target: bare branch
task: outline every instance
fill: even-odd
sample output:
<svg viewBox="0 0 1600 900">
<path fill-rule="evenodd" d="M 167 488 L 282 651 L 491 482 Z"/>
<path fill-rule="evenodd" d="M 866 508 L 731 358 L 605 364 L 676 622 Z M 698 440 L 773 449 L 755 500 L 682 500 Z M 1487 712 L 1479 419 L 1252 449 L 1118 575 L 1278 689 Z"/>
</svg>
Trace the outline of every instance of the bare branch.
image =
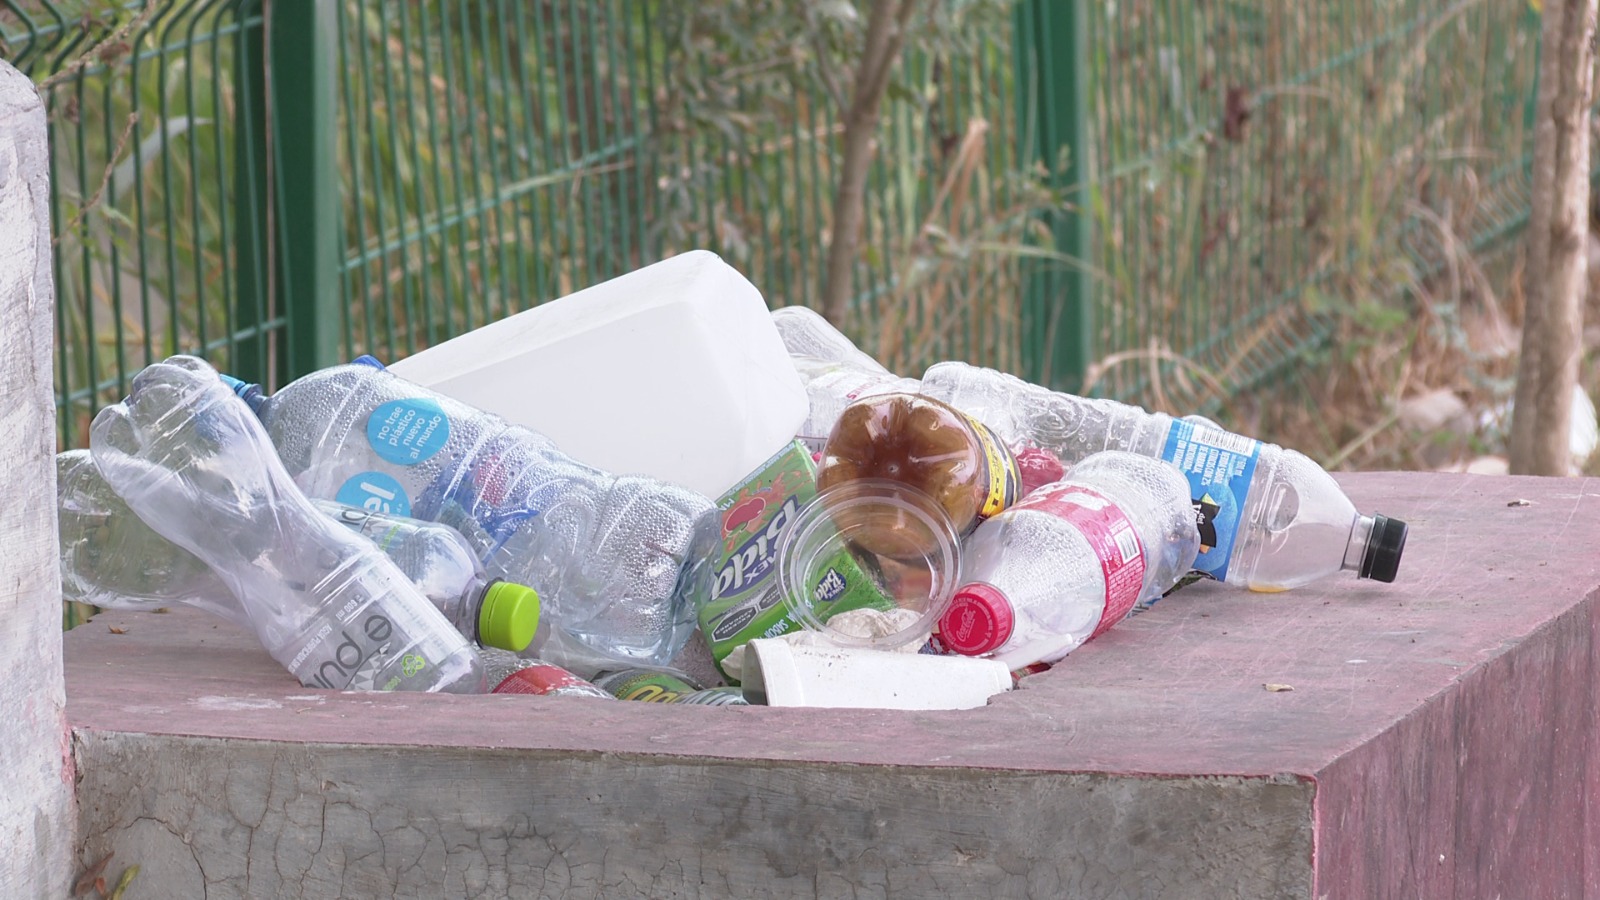
<svg viewBox="0 0 1600 900">
<path fill-rule="evenodd" d="M 44 93 L 63 81 L 71 78 L 92 64 L 99 62 L 109 64 L 129 51 L 125 41 L 133 32 L 144 25 L 157 11 L 157 0 L 147 0 L 144 6 L 138 13 L 68 65 L 38 84 L 37 89 Z"/>
<path fill-rule="evenodd" d="M 864 200 L 867 177 L 876 148 L 875 136 L 880 116 L 881 104 L 890 76 L 898 60 L 919 0 L 873 0 L 859 63 L 856 68 L 851 103 L 843 112 L 844 136 L 840 175 L 834 198 L 832 229 L 822 301 L 822 313 L 835 324 L 842 324 L 850 300 L 852 280 L 864 218 Z"/>
<path fill-rule="evenodd" d="M 63 236 L 70 234 L 80 226 L 90 211 L 97 207 L 108 187 L 114 171 L 127 145 L 131 135 L 139 119 L 138 112 L 131 112 L 128 117 L 115 148 L 107 162 L 99 185 L 92 195 L 84 200 L 77 212 L 67 224 L 61 227 L 52 242 L 53 246 L 59 244 Z"/>
</svg>

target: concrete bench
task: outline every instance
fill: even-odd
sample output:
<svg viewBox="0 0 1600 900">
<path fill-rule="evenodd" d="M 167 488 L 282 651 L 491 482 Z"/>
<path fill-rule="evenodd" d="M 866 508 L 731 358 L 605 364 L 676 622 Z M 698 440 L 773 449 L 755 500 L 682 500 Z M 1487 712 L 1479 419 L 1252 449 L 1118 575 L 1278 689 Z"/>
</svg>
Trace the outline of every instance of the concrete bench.
<svg viewBox="0 0 1600 900">
<path fill-rule="evenodd" d="M 140 864 L 139 897 L 564 896 L 853 896 L 1456 898 L 1600 896 L 1600 740 L 1595 713 L 1600 545 L 1600 482 L 1373 473 L 1340 477 L 1359 507 L 1408 519 L 1412 538 L 1396 585 L 1341 578 L 1284 595 L 1251 595 L 1209 584 L 1190 586 L 979 710 L 941 713 L 673 707 L 567 698 L 344 694 L 302 689 L 241 630 L 198 613 L 106 614 L 65 636 L 68 711 L 78 769 L 80 865 L 115 851 L 116 865 Z"/>
</svg>

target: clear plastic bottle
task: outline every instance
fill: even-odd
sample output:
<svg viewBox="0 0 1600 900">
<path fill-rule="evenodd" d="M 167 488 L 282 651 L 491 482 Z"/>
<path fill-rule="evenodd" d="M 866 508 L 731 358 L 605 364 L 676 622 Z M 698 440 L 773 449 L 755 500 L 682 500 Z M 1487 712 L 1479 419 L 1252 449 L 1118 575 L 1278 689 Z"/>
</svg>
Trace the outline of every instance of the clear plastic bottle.
<svg viewBox="0 0 1600 900">
<path fill-rule="evenodd" d="M 829 362 L 845 363 L 859 371 L 891 376 L 890 371 L 869 354 L 859 348 L 822 315 L 807 306 L 787 306 L 772 310 L 771 317 L 789 354 Z"/>
<path fill-rule="evenodd" d="M 796 436 L 814 452 L 821 449 L 846 407 L 862 397 L 885 393 L 918 393 L 917 380 L 896 376 L 849 340 L 821 315 L 808 307 L 790 306 L 774 310 L 771 315 L 793 364 L 805 387 L 810 411 Z"/>
<path fill-rule="evenodd" d="M 349 507 L 332 501 L 320 500 L 312 502 L 343 525 L 366 536 L 400 568 L 462 633 L 481 645 L 516 652 L 537 653 L 548 638 L 549 627 L 541 620 L 539 593 L 525 585 L 489 576 L 461 533 L 446 525 Z"/>
<path fill-rule="evenodd" d="M 56 456 L 59 540 L 64 599 L 104 608 L 146 611 L 180 603 L 200 608 L 248 628 L 249 617 L 211 567 L 154 531 L 133 513 L 99 473 L 87 449 L 63 451 Z M 332 501 L 312 500 L 312 505 L 338 523 L 370 539 L 462 634 L 480 645 L 515 651 L 538 647 L 539 597 L 532 588 L 487 577 L 464 538 L 449 526 L 352 508 Z"/>
<path fill-rule="evenodd" d="M 696 566 L 719 536 L 714 503 L 699 493 L 646 477 L 612 475 L 568 458 L 546 437 L 402 380 L 371 360 L 312 372 L 267 397 L 257 386 L 228 380 L 261 418 L 289 472 L 305 493 L 357 507 L 446 523 L 464 534 L 490 575 L 537 586 L 551 634 L 540 656 L 572 669 L 591 669 L 597 660 L 664 665 L 682 648 L 695 627 L 691 593 L 704 584 Z"/>
<path fill-rule="evenodd" d="M 207 564 L 231 591 L 266 650 L 305 686 L 349 690 L 405 690 L 480 693 L 486 689 L 480 658 L 468 641 L 373 544 L 327 518 L 298 490 L 280 462 L 262 426 L 204 361 L 181 355 L 143 369 L 133 380 L 127 400 L 101 410 L 90 427 L 94 463 L 114 491 L 155 531 Z"/>
<path fill-rule="evenodd" d="M 1390 583 L 1396 576 L 1407 533 L 1406 523 L 1382 515 L 1362 516 L 1328 473 L 1303 454 L 1185 419 L 1177 419 L 1111 400 L 1085 398 L 1049 390 L 1003 373 L 953 361 L 932 366 L 922 378 L 923 393 L 945 401 L 984 422 L 1017 453 L 1034 446 L 1051 452 L 1068 465 L 1100 450 L 1120 449 L 1167 461 L 1184 471 L 1203 544 L 1195 568 L 1217 580 L 1258 591 L 1280 591 L 1300 586 L 1346 569 L 1360 576 Z"/>
<path fill-rule="evenodd" d="M 611 693 L 556 665 L 534 658 L 527 658 L 493 649 L 482 652 L 484 663 L 492 693 L 505 694 L 528 694 L 550 696 L 575 696 L 611 700 L 616 699 Z"/>
<path fill-rule="evenodd" d="M 1125 617 L 1141 602 L 1157 599 L 1190 570 L 1200 546 L 1190 504 L 1186 479 L 1171 465 L 1131 453 L 1111 451 L 1091 455 L 1072 469 L 1065 480 L 1039 489 L 1018 504 L 982 524 L 963 544 L 962 580 L 940 623 L 939 639 L 947 648 L 968 655 L 991 654 L 1014 670 L 1036 663 L 1052 663 Z"/>
<path fill-rule="evenodd" d="M 77 449 L 56 454 L 60 566 L 63 597 L 69 601 L 110 609 L 151 610 L 183 602 L 249 628 L 249 617 L 219 577 L 202 561 L 155 532 L 133 513 L 99 473 L 88 449 Z"/>
<path fill-rule="evenodd" d="M 896 376 L 859 348 L 818 313 L 806 307 L 783 307 L 771 313 L 792 362 L 806 389 L 810 411 L 797 436 L 813 453 L 821 453 L 846 408 L 864 397 L 893 393 L 921 393 L 920 380 Z M 1022 495 L 1061 478 L 1065 468 L 1055 456 L 1037 448 L 1012 448 Z"/>
</svg>

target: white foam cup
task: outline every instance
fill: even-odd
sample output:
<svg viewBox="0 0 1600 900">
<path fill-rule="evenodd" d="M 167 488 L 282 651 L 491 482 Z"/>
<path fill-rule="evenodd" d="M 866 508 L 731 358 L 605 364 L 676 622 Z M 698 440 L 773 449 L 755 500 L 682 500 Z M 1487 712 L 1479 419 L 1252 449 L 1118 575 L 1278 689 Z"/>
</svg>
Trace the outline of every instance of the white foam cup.
<svg viewBox="0 0 1600 900">
<path fill-rule="evenodd" d="M 875 708 L 917 710 L 966 709 L 984 706 L 990 697 L 1010 689 L 1013 683 L 1008 667 L 992 659 L 888 651 L 822 644 L 806 645 L 775 638 L 752 639 L 747 646 L 743 686 L 746 699 L 753 704 L 840 708 Z"/>
</svg>

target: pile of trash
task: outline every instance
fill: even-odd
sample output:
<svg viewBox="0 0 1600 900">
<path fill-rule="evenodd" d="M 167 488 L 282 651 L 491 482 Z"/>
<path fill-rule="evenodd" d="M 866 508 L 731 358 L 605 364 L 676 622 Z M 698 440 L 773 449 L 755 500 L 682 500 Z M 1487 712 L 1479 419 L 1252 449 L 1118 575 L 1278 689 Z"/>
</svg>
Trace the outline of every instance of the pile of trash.
<svg viewBox="0 0 1600 900">
<path fill-rule="evenodd" d="M 1201 418 L 1178 419 L 1107 400 L 1071 396 L 958 361 L 938 363 L 916 380 L 890 372 L 808 308 L 768 309 L 756 288 L 713 254 L 693 251 L 491 324 L 387 366 L 369 357 L 309 374 L 270 394 L 184 355 L 145 368 L 125 399 L 94 418 L 90 448 L 57 456 L 61 560 L 66 598 L 108 609 L 151 609 L 187 603 L 242 625 L 307 688 L 517 693 L 701 704 L 964 708 L 978 706 L 1162 597 L 1192 572 L 1251 591 L 1281 591 L 1344 571 L 1385 582 L 1395 579 L 1407 532 L 1400 520 L 1359 513 L 1326 472 L 1302 454 L 1226 431 Z"/>
</svg>

